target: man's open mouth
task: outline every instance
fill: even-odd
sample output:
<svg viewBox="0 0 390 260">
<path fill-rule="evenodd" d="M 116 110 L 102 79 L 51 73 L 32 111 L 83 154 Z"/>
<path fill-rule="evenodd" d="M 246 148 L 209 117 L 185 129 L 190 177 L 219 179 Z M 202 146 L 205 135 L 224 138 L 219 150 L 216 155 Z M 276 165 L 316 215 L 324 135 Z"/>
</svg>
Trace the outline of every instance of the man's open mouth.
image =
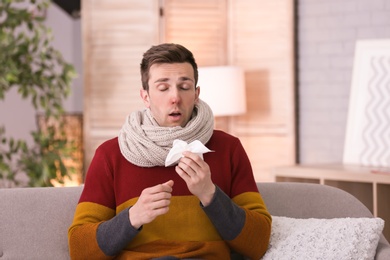
<svg viewBox="0 0 390 260">
<path fill-rule="evenodd" d="M 182 114 L 178 112 L 175 112 L 173 113 L 168 114 L 171 116 L 176 116 L 174 117 L 179 116 Z"/>
</svg>

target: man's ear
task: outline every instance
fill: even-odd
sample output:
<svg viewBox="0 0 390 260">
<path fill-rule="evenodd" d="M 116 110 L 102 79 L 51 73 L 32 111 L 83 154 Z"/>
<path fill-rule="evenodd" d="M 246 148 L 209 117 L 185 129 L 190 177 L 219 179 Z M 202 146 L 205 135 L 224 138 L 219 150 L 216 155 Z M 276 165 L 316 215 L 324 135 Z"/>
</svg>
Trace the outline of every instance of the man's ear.
<svg viewBox="0 0 390 260">
<path fill-rule="evenodd" d="M 148 109 L 150 106 L 149 95 L 147 90 L 141 89 L 140 91 L 140 95 L 144 103 L 144 104 Z"/>
<path fill-rule="evenodd" d="M 200 87 L 198 87 L 200 86 L 196 87 L 195 92 L 195 104 L 197 104 L 199 100 L 200 91 Z"/>
</svg>

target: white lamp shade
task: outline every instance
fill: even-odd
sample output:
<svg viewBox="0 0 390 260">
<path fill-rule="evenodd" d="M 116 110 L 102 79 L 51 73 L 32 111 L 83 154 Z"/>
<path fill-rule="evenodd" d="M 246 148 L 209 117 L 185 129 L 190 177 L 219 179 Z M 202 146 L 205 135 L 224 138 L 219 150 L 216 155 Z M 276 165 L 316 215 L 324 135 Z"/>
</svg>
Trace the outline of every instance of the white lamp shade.
<svg viewBox="0 0 390 260">
<path fill-rule="evenodd" d="M 202 67 L 198 69 L 199 76 L 198 79 L 198 85 L 200 88 L 200 98 L 210 106 L 215 116 L 230 116 L 244 114 L 246 111 L 246 103 L 245 82 L 244 73 L 241 68 L 234 66 L 217 66 L 213 67 Z"/>
</svg>

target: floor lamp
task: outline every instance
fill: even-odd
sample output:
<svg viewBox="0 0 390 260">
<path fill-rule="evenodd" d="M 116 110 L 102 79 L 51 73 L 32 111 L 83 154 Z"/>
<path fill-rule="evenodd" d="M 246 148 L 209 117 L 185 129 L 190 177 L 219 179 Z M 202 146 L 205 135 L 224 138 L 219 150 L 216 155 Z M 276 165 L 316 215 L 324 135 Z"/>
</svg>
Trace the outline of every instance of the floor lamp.
<svg viewBox="0 0 390 260">
<path fill-rule="evenodd" d="M 232 128 L 232 116 L 243 115 L 246 111 L 246 96 L 244 71 L 240 67 L 234 66 L 216 66 L 212 67 L 200 67 L 198 70 L 199 76 L 198 85 L 200 88 L 200 98 L 208 104 L 213 111 L 216 121 L 215 128 L 231 132 Z"/>
</svg>

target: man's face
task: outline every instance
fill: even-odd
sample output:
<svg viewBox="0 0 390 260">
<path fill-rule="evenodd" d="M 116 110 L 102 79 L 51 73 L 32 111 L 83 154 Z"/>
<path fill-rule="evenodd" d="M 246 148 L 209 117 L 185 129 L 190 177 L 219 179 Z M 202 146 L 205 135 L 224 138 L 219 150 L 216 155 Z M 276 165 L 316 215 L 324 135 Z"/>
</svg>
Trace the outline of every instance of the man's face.
<svg viewBox="0 0 390 260">
<path fill-rule="evenodd" d="M 190 63 L 175 63 L 171 64 L 165 63 L 163 64 L 155 64 L 150 67 L 149 76 L 149 92 L 142 89 L 140 93 L 146 107 L 150 108 L 153 116 L 159 125 L 167 127 L 180 126 L 184 127 L 190 119 L 194 106 L 198 100 L 199 92 L 199 88 L 195 88 L 194 72 Z"/>
</svg>

